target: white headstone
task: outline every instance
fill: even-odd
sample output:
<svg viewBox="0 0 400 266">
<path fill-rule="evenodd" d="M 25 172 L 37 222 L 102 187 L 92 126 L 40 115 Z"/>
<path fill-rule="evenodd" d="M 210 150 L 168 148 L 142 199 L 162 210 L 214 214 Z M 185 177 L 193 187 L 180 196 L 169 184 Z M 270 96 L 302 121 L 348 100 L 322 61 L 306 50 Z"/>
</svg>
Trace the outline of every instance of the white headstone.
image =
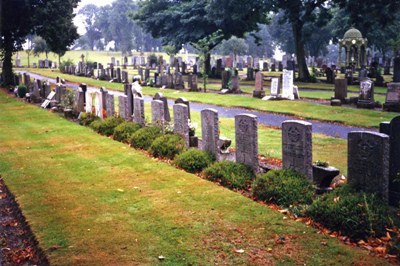
<svg viewBox="0 0 400 266">
<path fill-rule="evenodd" d="M 294 99 L 293 88 L 293 71 L 291 70 L 284 70 L 283 73 L 283 77 L 282 92 L 282 96 L 283 98 L 287 98 L 292 100 Z"/>
</svg>

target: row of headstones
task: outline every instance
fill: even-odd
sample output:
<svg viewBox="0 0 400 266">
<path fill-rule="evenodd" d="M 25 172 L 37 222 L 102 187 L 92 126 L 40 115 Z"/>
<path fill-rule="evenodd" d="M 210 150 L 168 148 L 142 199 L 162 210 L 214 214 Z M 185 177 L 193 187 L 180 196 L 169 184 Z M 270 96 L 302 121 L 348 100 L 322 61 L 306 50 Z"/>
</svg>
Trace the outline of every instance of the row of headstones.
<svg viewBox="0 0 400 266">
<path fill-rule="evenodd" d="M 257 98 L 261 98 L 265 100 L 274 99 L 291 99 L 291 100 L 300 98 L 299 92 L 297 86 L 294 86 L 294 72 L 291 70 L 283 70 L 282 79 L 282 92 L 281 94 L 279 83 L 280 85 L 280 78 L 276 77 L 271 77 L 271 85 L 270 96 L 265 97 L 264 84 L 264 74 L 260 71 L 256 72 L 255 85 L 255 89 L 253 92 L 253 97 Z"/>
<path fill-rule="evenodd" d="M 332 102 L 336 105 L 341 105 L 341 103 L 356 102 L 358 108 L 375 108 L 374 93 L 374 83 L 371 79 L 365 78 L 360 81 L 360 86 L 359 95 L 355 100 L 352 96 L 350 99 L 346 97 L 348 92 L 347 83 L 348 85 L 347 79 L 335 79 L 334 99 Z M 388 83 L 385 103 L 383 106 L 384 110 L 400 112 L 400 83 Z"/>
</svg>

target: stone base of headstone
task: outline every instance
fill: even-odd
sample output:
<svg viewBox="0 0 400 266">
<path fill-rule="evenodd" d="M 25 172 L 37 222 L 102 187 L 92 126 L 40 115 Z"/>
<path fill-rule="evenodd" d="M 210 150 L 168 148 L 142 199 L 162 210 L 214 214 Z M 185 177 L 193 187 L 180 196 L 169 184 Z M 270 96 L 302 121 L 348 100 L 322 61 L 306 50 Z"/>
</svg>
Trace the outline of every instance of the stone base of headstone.
<svg viewBox="0 0 400 266">
<path fill-rule="evenodd" d="M 332 181 L 335 177 L 339 175 L 340 171 L 337 168 L 329 166 L 330 167 L 325 167 L 314 165 L 313 166 L 313 181 L 316 186 L 320 188 L 325 188 L 329 187 Z"/>
<path fill-rule="evenodd" d="M 374 109 L 375 107 L 375 102 L 368 101 L 364 100 L 360 100 L 358 101 L 357 102 L 357 108 L 370 109 Z"/>
<path fill-rule="evenodd" d="M 255 98 L 259 98 L 261 99 L 265 97 L 265 91 L 255 90 L 253 92 L 253 97 Z"/>
<path fill-rule="evenodd" d="M 357 97 L 350 97 L 349 99 L 349 103 L 352 104 L 357 104 L 359 98 Z"/>
<path fill-rule="evenodd" d="M 199 146 L 199 140 L 197 136 L 190 136 L 189 139 L 189 147 L 198 148 Z"/>
<path fill-rule="evenodd" d="M 337 99 L 332 99 L 331 102 L 331 106 L 341 106 L 342 104 L 341 100 Z"/>
<path fill-rule="evenodd" d="M 400 104 L 398 103 L 384 103 L 383 105 L 383 109 L 384 111 L 395 112 L 400 112 Z"/>
<path fill-rule="evenodd" d="M 65 109 L 64 112 L 64 117 L 67 119 L 73 119 L 74 117 L 73 110 L 71 109 Z"/>
</svg>

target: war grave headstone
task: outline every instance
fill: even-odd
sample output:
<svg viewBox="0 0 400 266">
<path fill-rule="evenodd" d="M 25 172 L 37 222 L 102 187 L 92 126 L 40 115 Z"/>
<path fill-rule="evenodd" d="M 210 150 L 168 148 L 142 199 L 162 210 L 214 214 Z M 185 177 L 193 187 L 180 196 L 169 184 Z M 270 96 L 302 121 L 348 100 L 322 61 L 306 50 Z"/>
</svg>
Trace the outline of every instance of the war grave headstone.
<svg viewBox="0 0 400 266">
<path fill-rule="evenodd" d="M 48 95 L 45 101 L 41 104 L 41 108 L 42 108 L 46 109 L 50 104 L 52 100 L 53 101 L 54 98 L 56 94 L 54 91 L 51 91 Z"/>
<path fill-rule="evenodd" d="M 389 137 L 384 134 L 372 132 L 358 131 L 348 133 L 348 183 L 350 184 L 358 190 L 373 193 L 378 193 L 384 200 L 388 200 L 389 174 Z"/>
<path fill-rule="evenodd" d="M 81 90 L 79 89 L 75 91 L 75 100 L 74 104 L 73 109 L 76 114 L 78 114 L 85 111 L 85 105 L 84 101 L 85 97 L 85 93 Z"/>
<path fill-rule="evenodd" d="M 145 126 L 145 122 L 144 105 L 144 99 L 140 97 L 135 97 L 134 100 L 134 121 L 142 126 Z"/>
<path fill-rule="evenodd" d="M 238 75 L 234 75 L 232 78 L 232 93 L 239 94 L 237 93 L 241 93 L 240 88 L 240 82 L 239 77 Z"/>
<path fill-rule="evenodd" d="M 162 93 L 158 92 L 158 94 L 157 92 L 153 98 L 153 100 L 159 100 L 163 102 L 164 114 L 164 120 L 168 122 L 172 121 L 171 120 L 170 114 L 168 106 L 168 101 L 166 97 L 164 97 Z M 189 109 L 189 106 L 188 107 Z"/>
<path fill-rule="evenodd" d="M 134 111 L 134 97 L 132 89 L 132 84 L 126 83 L 128 84 L 124 84 L 124 91 L 127 98 L 126 102 L 127 100 L 126 106 L 127 104 L 127 108 L 126 112 L 130 115 L 128 116 L 132 116 Z"/>
<path fill-rule="evenodd" d="M 253 97 L 256 98 L 261 98 L 265 97 L 265 93 L 263 84 L 264 78 L 264 77 L 260 70 L 259 72 L 256 73 L 255 82 L 255 90 L 253 92 Z"/>
<path fill-rule="evenodd" d="M 389 134 L 389 143 L 390 147 L 389 160 L 389 202 L 394 206 L 399 207 L 400 201 L 400 184 L 398 180 L 400 172 L 400 164 L 399 160 L 400 156 L 400 116 L 397 116 L 390 121 L 389 126 L 387 126 L 385 131 L 389 131 L 388 136 Z"/>
<path fill-rule="evenodd" d="M 271 78 L 271 96 L 274 97 L 278 97 L 280 93 L 279 88 L 279 78 Z"/>
<path fill-rule="evenodd" d="M 180 104 L 175 104 L 173 105 L 174 119 L 174 133 L 177 134 L 181 135 L 185 140 L 187 147 L 189 147 L 189 129 L 188 118 L 189 120 L 188 113 L 188 107 L 184 104 L 178 103 Z"/>
<path fill-rule="evenodd" d="M 183 104 L 187 106 L 187 110 L 188 114 L 187 115 L 188 119 L 191 119 L 190 110 L 190 103 L 186 98 L 182 97 L 181 97 L 177 99 L 176 99 L 174 103 L 177 104 Z"/>
<path fill-rule="evenodd" d="M 282 122 L 282 153 L 283 169 L 292 169 L 304 175 L 311 181 L 313 180 L 312 170 L 313 172 L 312 163 L 312 124 L 308 122 L 292 120 Z"/>
<path fill-rule="evenodd" d="M 385 102 L 383 106 L 384 110 L 391 111 L 400 112 L 400 83 L 390 83 L 386 86 L 388 87 L 387 91 L 386 98 Z"/>
<path fill-rule="evenodd" d="M 219 124 L 218 111 L 214 109 L 208 108 L 210 109 L 205 109 L 201 111 L 202 134 L 202 149 L 209 152 L 216 158 L 218 158 L 219 151 L 218 147 L 219 133 Z"/>
<path fill-rule="evenodd" d="M 152 123 L 155 127 L 156 126 L 163 128 L 165 124 L 164 105 L 164 103 L 160 100 L 153 100 L 152 102 L 151 100 L 152 119 Z"/>
<path fill-rule="evenodd" d="M 128 104 L 128 100 L 127 96 L 123 95 L 124 96 L 120 96 L 119 95 L 118 100 L 119 116 L 122 118 L 126 121 L 131 121 L 132 117 L 132 116 L 129 112 Z"/>
<path fill-rule="evenodd" d="M 254 69 L 250 67 L 248 68 L 247 69 L 247 75 L 246 79 L 247 81 L 251 81 L 254 80 Z"/>
<path fill-rule="evenodd" d="M 55 90 L 56 94 L 55 97 L 55 101 L 58 103 L 60 103 L 62 99 L 66 92 L 66 87 L 61 85 L 57 86 L 56 86 Z"/>
<path fill-rule="evenodd" d="M 347 101 L 347 79 L 341 78 L 343 79 L 335 79 L 334 98 L 339 100 L 343 103 Z"/>
<path fill-rule="evenodd" d="M 357 107 L 360 108 L 367 108 L 371 109 L 375 107 L 374 96 L 374 85 L 372 80 L 368 79 L 365 79 L 360 82 L 360 87 L 359 98 L 357 102 Z"/>
<path fill-rule="evenodd" d="M 271 66 L 271 70 L 272 72 L 276 72 L 276 67 L 275 63 L 272 63 Z"/>
<path fill-rule="evenodd" d="M 173 89 L 174 87 L 174 77 L 172 73 L 171 73 L 167 75 L 167 88 Z"/>
<path fill-rule="evenodd" d="M 175 76 L 174 88 L 177 90 L 184 90 L 185 88 L 182 74 L 180 73 L 176 73 Z"/>
<path fill-rule="evenodd" d="M 248 114 L 240 114 L 235 116 L 235 129 L 236 151 L 236 162 L 245 164 L 252 168 L 253 172 L 259 172 L 258 149 L 258 120 L 257 116 Z"/>
<path fill-rule="evenodd" d="M 294 84 L 293 83 L 293 71 L 289 70 L 284 70 L 283 73 L 282 92 L 282 98 L 286 98 L 292 100 L 294 99 L 293 88 Z"/>
<path fill-rule="evenodd" d="M 195 92 L 199 90 L 198 89 L 197 76 L 192 74 L 189 74 L 188 79 L 188 83 L 189 91 Z"/>
</svg>

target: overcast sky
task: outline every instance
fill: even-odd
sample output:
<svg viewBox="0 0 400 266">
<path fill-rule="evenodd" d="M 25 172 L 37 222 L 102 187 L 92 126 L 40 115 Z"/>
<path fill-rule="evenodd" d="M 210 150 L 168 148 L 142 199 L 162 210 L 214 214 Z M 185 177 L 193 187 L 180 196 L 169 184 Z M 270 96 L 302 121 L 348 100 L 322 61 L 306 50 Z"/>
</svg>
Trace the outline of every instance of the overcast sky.
<svg viewBox="0 0 400 266">
<path fill-rule="evenodd" d="M 79 3 L 79 4 L 76 11 L 74 12 L 78 12 L 80 8 L 81 8 L 86 5 L 91 4 L 97 5 L 98 6 L 102 6 L 110 4 L 115 0 L 81 0 Z M 78 27 L 78 32 L 81 36 L 82 35 L 86 32 L 85 31 L 82 21 L 82 18 L 78 16 L 76 16 L 74 20 L 75 25 Z"/>
</svg>

